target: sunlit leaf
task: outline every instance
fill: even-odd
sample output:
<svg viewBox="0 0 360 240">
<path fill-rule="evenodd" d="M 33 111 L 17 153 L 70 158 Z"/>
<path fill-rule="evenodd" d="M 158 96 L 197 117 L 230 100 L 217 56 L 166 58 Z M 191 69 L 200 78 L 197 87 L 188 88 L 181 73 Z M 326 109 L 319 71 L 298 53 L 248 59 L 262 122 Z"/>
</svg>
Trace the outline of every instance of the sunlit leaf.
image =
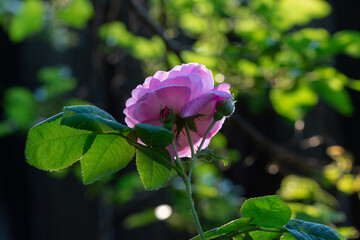
<svg viewBox="0 0 360 240">
<path fill-rule="evenodd" d="M 124 48 L 127 52 L 136 58 L 143 60 L 153 59 L 159 57 L 163 55 L 165 51 L 165 46 L 162 40 L 157 36 L 155 36 L 150 39 L 143 37 L 137 36 L 133 34 L 127 30 L 125 25 L 121 22 L 116 21 L 114 22 L 108 23 L 101 26 L 99 33 L 100 37 L 106 42 L 108 46 L 112 47 L 117 46 Z"/>
<path fill-rule="evenodd" d="M 195 14 L 189 13 L 185 13 L 180 16 L 180 20 L 179 25 L 185 30 L 193 34 L 201 34 L 205 32 L 207 28 L 208 25 L 206 19 L 202 17 L 194 15 Z"/>
<path fill-rule="evenodd" d="M 271 89 L 270 94 L 270 99 L 273 106 L 276 112 L 281 115 L 293 121 L 300 119 L 304 117 L 308 110 L 316 104 L 318 99 L 316 94 L 308 87 L 305 85 L 299 86 L 291 90 Z"/>
<path fill-rule="evenodd" d="M 326 16 L 330 13 L 330 5 L 326 1 L 322 0 L 305 0 L 301 1 L 291 0 L 273 0 L 267 1 L 258 0 L 250 2 L 252 8 L 256 9 L 258 11 L 273 25 L 280 30 L 284 31 L 289 29 L 297 25 L 304 25 L 311 21 L 312 19 L 317 18 L 322 18 Z"/>
<path fill-rule="evenodd" d="M 354 109 L 351 99 L 344 87 L 345 83 L 346 83 L 347 79 L 343 74 L 339 73 L 334 69 L 330 68 L 320 68 L 315 71 L 314 76 L 315 81 L 310 82 L 312 87 L 320 96 L 324 101 L 334 108 L 339 112 L 345 115 L 350 115 L 353 113 Z"/>
<path fill-rule="evenodd" d="M 358 239 L 360 236 L 359 232 L 355 227 L 351 226 L 346 226 L 348 227 L 340 227 L 336 229 L 338 232 L 346 238 L 349 239 Z"/>
<path fill-rule="evenodd" d="M 241 208 L 241 215 L 244 217 L 249 217 L 254 218 L 251 223 L 261 226 L 271 228 L 279 228 L 286 224 L 290 220 L 291 214 L 291 210 L 283 200 L 279 196 L 273 195 L 275 196 L 268 196 L 256 198 L 249 199 L 245 201 Z"/>
<path fill-rule="evenodd" d="M 26 144 L 25 154 L 29 164 L 43 170 L 50 170 L 50 171 L 63 169 L 71 165 L 80 159 L 83 154 L 88 150 L 91 144 L 88 138 L 93 132 L 76 129 L 60 125 L 61 118 L 62 114 L 59 114 L 33 127 L 29 132 Z"/>
<path fill-rule="evenodd" d="M 257 67 L 256 63 L 243 59 L 242 59 L 238 61 L 237 66 L 239 70 L 239 71 L 242 75 L 252 77 L 256 75 L 258 70 L 258 65 Z"/>
<path fill-rule="evenodd" d="M 196 62 L 200 64 L 206 65 L 209 68 L 215 68 L 216 65 L 218 61 L 215 56 L 201 54 L 190 51 L 183 51 L 182 53 L 182 57 L 184 58 L 186 62 Z"/>
<path fill-rule="evenodd" d="M 142 148 L 138 148 L 136 156 L 136 163 L 139 174 L 146 190 L 154 190 L 159 188 L 164 185 L 167 181 L 170 175 L 171 171 L 171 165 L 167 164 L 163 164 L 164 160 L 160 159 L 160 156 L 164 157 L 166 162 L 171 163 L 171 157 L 167 150 L 162 148 L 154 149 Z"/>
<path fill-rule="evenodd" d="M 354 183 L 355 179 L 355 176 L 352 174 L 347 174 L 339 178 L 336 183 L 337 188 L 341 191 L 347 194 L 353 194 L 355 191 L 354 187 L 355 187 Z"/>
<path fill-rule="evenodd" d="M 43 28 L 44 24 L 44 5 L 43 1 L 37 0 L 24 0 L 26 1 L 21 1 L 18 10 L 11 20 L 9 27 L 9 35 L 10 39 L 14 42 L 19 42 L 39 31 Z"/>
<path fill-rule="evenodd" d="M 75 28 L 80 29 L 84 28 L 89 20 L 91 19 L 94 14 L 94 9 L 90 0 L 72 0 L 67 2 L 64 6 L 60 5 L 56 10 L 57 10 L 57 16 L 63 20 L 70 26 Z"/>
<path fill-rule="evenodd" d="M 118 171 L 126 166 L 132 159 L 135 153 L 135 148 L 127 142 L 124 138 L 117 135 L 112 135 L 100 134 L 95 136 L 91 139 L 86 139 L 92 142 L 90 149 L 86 153 L 80 160 L 81 164 L 83 179 L 84 183 L 87 184 L 91 183 L 105 176 L 107 176 Z"/>
<path fill-rule="evenodd" d="M 292 211 L 292 218 L 294 218 L 313 222 L 329 224 L 335 222 L 340 222 L 344 220 L 346 216 L 342 212 L 335 210 L 331 208 L 327 205 L 322 203 L 309 204 L 305 204 L 296 202 L 288 202 L 288 205 Z"/>
<path fill-rule="evenodd" d="M 337 206 L 337 200 L 333 196 L 322 189 L 317 182 L 312 179 L 304 177 L 293 175 L 288 175 L 282 180 L 280 190 L 279 188 L 278 194 L 286 201 L 297 201 L 301 200 L 308 201 L 319 201 L 331 206 Z"/>
</svg>

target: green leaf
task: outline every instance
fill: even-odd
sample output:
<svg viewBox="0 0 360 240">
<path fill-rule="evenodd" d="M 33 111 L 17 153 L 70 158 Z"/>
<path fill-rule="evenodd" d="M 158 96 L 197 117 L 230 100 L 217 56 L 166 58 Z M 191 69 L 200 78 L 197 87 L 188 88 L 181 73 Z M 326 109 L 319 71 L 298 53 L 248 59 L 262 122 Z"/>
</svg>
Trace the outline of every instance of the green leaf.
<svg viewBox="0 0 360 240">
<path fill-rule="evenodd" d="M 290 219 L 291 215 L 291 211 L 287 204 L 278 196 L 274 195 L 272 196 L 268 196 L 256 198 L 249 199 L 245 201 L 241 208 L 241 213 L 242 217 L 253 217 L 254 219 L 251 223 L 261 226 L 269 228 L 279 228 L 286 224 Z"/>
<path fill-rule="evenodd" d="M 242 231 L 244 231 L 255 227 L 255 225 L 251 224 L 253 218 L 241 218 L 232 221 L 221 226 L 221 227 L 210 230 L 204 233 L 206 239 L 214 239 L 221 236 L 232 235 L 236 235 L 235 233 Z M 200 240 L 200 236 L 199 235 L 195 237 L 190 240 Z"/>
<path fill-rule="evenodd" d="M 25 154 L 29 164 L 43 170 L 59 170 L 67 167 L 78 161 L 88 148 L 84 148 L 88 138 L 93 132 L 76 129 L 60 125 L 62 113 L 56 115 L 33 127 L 29 132 L 26 144 Z"/>
<path fill-rule="evenodd" d="M 67 5 L 66 3 L 64 7 L 57 9 L 57 13 L 58 17 L 65 21 L 69 25 L 75 28 L 80 29 L 84 28 L 85 27 L 88 20 L 91 19 L 94 14 L 94 9 L 90 0 L 72 0 Z"/>
<path fill-rule="evenodd" d="M 136 162 L 138 171 L 142 181 L 146 190 L 154 190 L 159 188 L 166 183 L 170 175 L 171 171 L 171 157 L 168 151 L 164 148 L 151 149 L 145 147 L 137 149 Z M 164 161 L 168 163 L 166 165 Z M 164 158 L 165 160 L 161 159 Z"/>
<path fill-rule="evenodd" d="M 197 155 L 199 159 L 203 159 L 207 161 L 217 160 L 221 160 L 223 162 L 224 166 L 227 166 L 229 162 L 228 160 L 222 157 L 216 155 L 213 150 L 212 150 L 208 148 L 204 148 L 206 149 L 202 149 Z"/>
<path fill-rule="evenodd" d="M 249 234 L 253 239 L 270 240 L 277 239 L 284 233 L 280 232 L 273 232 L 257 231 L 253 231 L 249 232 Z"/>
<path fill-rule="evenodd" d="M 39 31 L 43 28 L 44 22 L 44 2 L 37 0 L 28 0 L 26 1 L 21 1 L 19 4 L 19 8 L 16 14 L 12 18 L 9 27 L 9 35 L 10 39 L 14 42 L 20 42 L 29 36 Z"/>
<path fill-rule="evenodd" d="M 296 240 L 296 238 L 294 238 L 294 237 L 291 233 L 287 232 L 285 232 L 281 238 L 281 240 Z"/>
<path fill-rule="evenodd" d="M 87 140 L 92 143 L 90 149 L 86 153 L 80 160 L 82 169 L 83 179 L 84 184 L 88 184 L 93 182 L 105 176 L 109 175 L 118 171 L 126 166 L 132 159 L 135 153 L 135 148 L 128 143 L 125 138 L 118 135 L 113 135 L 101 134 L 95 135 L 95 134 L 87 139 Z"/>
<path fill-rule="evenodd" d="M 136 133 L 142 142 L 149 146 L 159 147 L 163 147 L 167 146 L 171 144 L 174 138 L 174 134 L 170 131 L 167 129 L 163 127 L 155 126 L 148 124 L 136 124 L 135 127 Z"/>
<path fill-rule="evenodd" d="M 297 240 L 346 240 L 343 236 L 334 230 L 327 226 L 321 224 L 309 222 L 304 221 L 295 219 L 291 219 L 289 223 L 285 226 L 286 230 L 290 232 Z"/>
<path fill-rule="evenodd" d="M 275 111 L 279 114 L 287 118 L 292 121 L 295 121 L 304 117 L 307 111 L 318 102 L 318 98 L 314 91 L 310 87 L 303 85 L 298 87 L 291 90 L 283 90 L 274 88 L 270 92 L 270 99 Z"/>
<path fill-rule="evenodd" d="M 101 133 L 105 133 L 114 132 L 120 130 L 121 132 L 125 132 L 132 129 L 119 123 L 108 113 L 94 106 L 86 105 L 81 106 L 76 106 L 64 107 L 64 114 L 60 125 L 65 125 L 73 128 L 87 130 Z"/>
</svg>

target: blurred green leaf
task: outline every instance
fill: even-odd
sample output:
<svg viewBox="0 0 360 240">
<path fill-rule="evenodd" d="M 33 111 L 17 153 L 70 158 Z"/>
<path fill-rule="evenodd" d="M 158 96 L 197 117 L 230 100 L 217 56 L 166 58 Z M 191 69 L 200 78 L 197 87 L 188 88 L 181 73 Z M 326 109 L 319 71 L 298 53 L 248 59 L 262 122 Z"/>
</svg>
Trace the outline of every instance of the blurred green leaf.
<svg viewBox="0 0 360 240">
<path fill-rule="evenodd" d="M 116 135 L 97 134 L 99 135 L 94 135 L 94 138 L 88 138 L 87 141 L 91 142 L 91 146 L 89 150 L 80 159 L 84 184 L 88 184 L 93 182 L 105 176 L 107 176 L 118 171 L 126 166 L 132 159 L 135 153 L 135 148 L 127 142 L 125 138 Z"/>
<path fill-rule="evenodd" d="M 84 28 L 89 20 L 93 17 L 94 13 L 94 9 L 92 4 L 91 1 L 87 0 L 71 0 L 65 2 L 65 5 L 61 5 L 59 4 L 58 8 L 56 10 L 56 14 L 59 18 L 63 20 L 70 26 L 75 28 L 80 29 Z"/>
<path fill-rule="evenodd" d="M 22 41 L 26 38 L 41 30 L 44 25 L 44 15 L 45 9 L 43 1 L 37 0 L 26 0 L 20 2 L 18 9 L 15 15 L 11 19 L 9 27 L 9 36 L 12 41 L 17 43 Z"/>
<path fill-rule="evenodd" d="M 321 188 L 318 183 L 310 178 L 302 177 L 294 175 L 288 175 L 282 180 L 280 190 L 279 188 L 278 195 L 286 201 L 296 201 L 303 200 L 309 202 L 318 201 L 334 207 L 338 204 L 337 200 L 333 196 L 322 189 Z"/>
<path fill-rule="evenodd" d="M 6 116 L 8 119 L 9 123 L 13 124 L 14 126 L 23 130 L 27 129 L 34 123 L 35 119 L 35 107 L 36 105 L 34 97 L 31 91 L 25 88 L 19 87 L 13 87 L 6 90 L 4 98 L 4 105 L 3 105 Z"/>
<path fill-rule="evenodd" d="M 347 239 L 358 239 L 360 236 L 359 232 L 356 228 L 351 226 L 346 226 L 348 227 L 340 227 L 336 229 L 337 231 Z"/>
<path fill-rule="evenodd" d="M 290 90 L 283 90 L 274 88 L 270 90 L 270 99 L 273 106 L 276 112 L 292 121 L 300 119 L 304 117 L 308 110 L 316 104 L 318 100 L 317 95 L 313 92 L 311 88 L 310 88 L 305 85 L 302 85 Z"/>
<path fill-rule="evenodd" d="M 116 46 L 124 48 L 127 52 L 136 58 L 142 60 L 148 60 L 160 57 L 165 53 L 165 46 L 162 40 L 157 36 L 155 36 L 150 39 L 145 38 L 137 36 L 133 34 L 127 30 L 125 25 L 121 22 L 116 21 L 114 22 L 108 23 L 101 26 L 99 32 L 100 38 L 106 42 L 108 46 L 112 47 Z"/>
<path fill-rule="evenodd" d="M 354 90 L 359 91 L 360 91 L 360 80 L 350 79 L 349 80 L 346 86 Z"/>
<path fill-rule="evenodd" d="M 158 221 L 154 213 L 154 209 L 148 209 L 134 214 L 132 214 L 125 219 L 123 223 L 125 229 L 131 230 L 134 229 L 148 225 L 151 223 Z"/>
<path fill-rule="evenodd" d="M 346 84 L 347 80 L 346 76 L 338 72 L 332 68 L 320 68 L 315 70 L 314 77 L 315 80 L 311 82 L 312 88 L 319 94 L 322 99 L 332 107 L 342 114 L 347 116 L 353 114 L 354 108 L 351 99 L 344 86 Z"/>
<path fill-rule="evenodd" d="M 0 123 L 0 138 L 10 134 L 15 130 L 11 123 L 8 121 L 3 121 L 1 122 Z"/>
<path fill-rule="evenodd" d="M 46 67 L 41 69 L 38 73 L 38 79 L 45 84 L 41 87 L 45 92 L 45 98 L 51 98 L 67 92 L 73 90 L 76 86 L 77 84 L 76 79 L 71 76 L 71 70 L 69 67 L 65 66 L 60 66 L 62 67 Z"/>
<path fill-rule="evenodd" d="M 267 1 L 261 0 L 250 1 L 250 7 L 256 10 L 268 20 L 273 26 L 282 31 L 288 30 L 297 25 L 304 25 L 308 23 L 315 18 L 322 18 L 328 15 L 331 10 L 330 5 L 326 1 L 322 0 L 305 0 L 301 1 L 291 0 L 269 0 Z"/>
<path fill-rule="evenodd" d="M 207 55 L 190 51 L 182 51 L 180 55 L 184 58 L 185 62 L 196 62 L 200 64 L 202 64 L 208 67 L 209 69 L 214 68 L 217 66 L 218 60 L 216 57 L 209 55 Z"/>
<path fill-rule="evenodd" d="M 308 221 L 326 224 L 343 221 L 345 217 L 344 213 L 338 211 L 331 208 L 326 205 L 321 203 L 309 204 L 305 204 L 292 202 L 288 202 L 288 205 L 292 211 L 292 218 Z M 323 199 L 324 202 L 327 199 Z"/>
<path fill-rule="evenodd" d="M 181 14 L 180 17 L 179 23 L 180 27 L 192 34 L 197 34 L 195 35 L 202 34 L 208 29 L 208 21 L 203 17 L 194 15 L 193 13 L 183 13 L 185 14 Z"/>
<path fill-rule="evenodd" d="M 143 191 L 143 185 L 140 178 L 139 179 L 139 175 L 136 171 L 132 171 L 130 172 L 121 174 L 116 182 L 116 184 L 114 187 L 114 192 L 113 199 L 116 204 L 123 204 L 128 202 L 132 200 L 135 195 L 136 192 L 140 192 Z"/>
<path fill-rule="evenodd" d="M 360 33 L 356 31 L 348 30 L 344 30 L 338 32 L 334 34 L 333 39 L 334 42 L 342 51 L 350 56 L 358 58 L 360 57 L 360 43 L 359 45 L 360 39 Z"/>
<path fill-rule="evenodd" d="M 256 63 L 249 61 L 245 59 L 242 59 L 237 62 L 237 65 L 239 72 L 245 76 L 249 77 L 253 77 L 253 76 L 257 75 L 258 69 L 258 67 Z"/>
<path fill-rule="evenodd" d="M 241 208 L 241 213 L 242 217 L 247 217 L 254 218 L 251 223 L 261 226 L 271 228 L 279 228 L 286 224 L 290 220 L 291 214 L 291 210 L 283 200 L 279 196 L 273 195 L 275 196 L 268 196 L 256 198 L 249 199 L 245 201 Z"/>
</svg>

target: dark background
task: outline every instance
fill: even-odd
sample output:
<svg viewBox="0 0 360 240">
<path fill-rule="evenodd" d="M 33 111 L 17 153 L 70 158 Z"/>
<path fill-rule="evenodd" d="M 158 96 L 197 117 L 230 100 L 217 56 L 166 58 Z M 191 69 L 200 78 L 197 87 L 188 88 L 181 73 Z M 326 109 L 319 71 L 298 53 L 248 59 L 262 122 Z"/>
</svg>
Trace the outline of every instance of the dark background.
<svg viewBox="0 0 360 240">
<path fill-rule="evenodd" d="M 25 162 L 24 151 L 26 137 L 19 132 L 0 139 L 1 152 L 0 169 L 0 240 L 19 239 L 70 239 L 183 239 L 189 237 L 186 233 L 181 234 L 167 228 L 165 223 L 159 222 L 140 229 L 126 232 L 121 230 L 122 219 L 130 212 L 153 205 L 151 202 L 134 205 L 121 212 L 103 203 L 101 196 L 93 197 L 86 194 L 85 188 L 74 176 L 70 175 L 62 179 L 53 178 L 41 171 L 32 167 Z M 93 34 L 90 29 L 84 31 L 81 47 L 61 53 L 54 51 L 46 42 L 36 41 L 26 41 L 20 44 L 12 44 L 6 35 L 0 28 L 0 71 L 1 75 L 0 92 L 0 99 L 3 99 L 4 90 L 10 86 L 21 85 L 34 90 L 38 84 L 35 78 L 37 71 L 43 66 L 66 63 L 73 67 L 73 74 L 87 90 L 85 98 L 109 112 L 121 123 L 124 118 L 122 112 L 125 100 L 130 96 L 131 89 L 143 81 L 139 62 L 129 57 L 122 58 L 117 66 L 118 71 L 122 72 L 126 79 L 121 86 L 115 87 L 111 81 L 112 77 L 102 63 L 103 59 L 96 54 L 96 40 L 84 41 Z M 274 193 L 279 187 L 280 175 L 269 175 L 264 169 L 268 161 L 267 156 L 262 156 L 260 152 L 257 156 L 258 161 L 246 170 L 241 163 L 234 164 L 225 174 L 236 183 L 245 187 L 245 197 L 252 197 Z M 352 117 L 345 117 L 336 113 L 332 109 L 321 111 L 320 121 L 332 134 L 336 143 L 343 146 L 351 152 L 359 165 L 360 151 L 359 129 L 360 112 L 356 111 Z M 331 0 L 330 2 L 333 8 L 332 14 L 323 20 L 311 24 L 325 27 L 332 32 L 347 29 L 360 30 L 360 2 L 356 0 Z M 292 133 L 272 111 L 255 117 L 242 110 L 238 102 L 238 111 L 264 134 L 275 142 L 284 143 Z M 343 225 L 353 225 L 360 229 L 360 204 L 357 196 L 347 196 L 336 193 L 342 204 L 342 209 L 349 217 Z M 229 137 L 230 147 L 241 145 L 243 155 L 252 153 L 256 147 L 242 133 L 232 130 L 230 119 L 225 125 L 222 131 Z M 360 79 L 360 60 L 340 55 L 336 62 L 336 67 L 351 78 Z M 360 95 L 349 90 L 356 110 L 360 107 Z M 305 122 L 313 122 L 321 107 L 321 102 L 317 109 L 306 116 Z M 323 157 L 324 149 L 316 149 L 302 154 Z M 107 8 L 106 1 L 94 1 L 96 8 Z M 121 11 L 127 11 L 125 3 Z M 306 134 L 313 135 L 310 128 Z M 92 19 L 92 24 L 96 24 L 96 19 Z M 261 175 L 261 182 L 256 180 Z"/>
</svg>

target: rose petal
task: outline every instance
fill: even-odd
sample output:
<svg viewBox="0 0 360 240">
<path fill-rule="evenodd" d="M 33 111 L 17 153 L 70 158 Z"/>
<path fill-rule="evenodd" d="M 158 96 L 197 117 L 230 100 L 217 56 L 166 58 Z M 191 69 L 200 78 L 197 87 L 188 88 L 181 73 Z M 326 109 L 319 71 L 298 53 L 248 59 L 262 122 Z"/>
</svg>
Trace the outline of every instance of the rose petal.
<svg viewBox="0 0 360 240">
<path fill-rule="evenodd" d="M 203 86 L 202 81 L 198 75 L 192 74 L 188 74 L 190 75 L 183 75 L 170 78 L 169 78 L 164 81 L 160 83 L 158 87 L 160 87 L 168 85 L 174 85 L 174 84 L 178 85 L 182 85 L 188 87 L 191 91 L 191 95 L 189 100 L 191 100 L 200 95 L 203 90 Z"/>
<path fill-rule="evenodd" d="M 230 85 L 228 84 L 222 84 L 217 86 L 212 90 L 222 91 L 226 91 L 224 92 L 230 93 Z"/>
<path fill-rule="evenodd" d="M 197 63 L 189 63 L 187 64 L 182 64 L 181 67 L 181 71 L 185 74 L 190 74 L 193 70 L 195 68 L 200 65 Z"/>
<path fill-rule="evenodd" d="M 199 113 L 207 104 L 213 100 L 213 97 L 217 102 L 232 96 L 231 94 L 226 92 L 220 91 L 211 91 L 196 98 L 186 104 L 181 111 L 181 116 L 185 118 L 186 117 L 193 116 Z M 213 111 L 211 114 L 214 113 Z"/>
<path fill-rule="evenodd" d="M 203 86 L 203 93 L 213 90 L 214 86 L 214 80 L 212 74 L 213 73 L 209 70 L 203 65 L 197 65 L 192 71 L 191 73 L 199 75 L 202 80 Z"/>
<path fill-rule="evenodd" d="M 133 105 L 132 105 L 124 109 L 123 112 L 124 113 L 126 117 L 125 116 L 125 121 L 128 126 L 132 128 L 137 123 L 139 123 L 139 121 L 135 119 L 134 114 L 133 116 L 133 112 L 135 108 L 135 104 Z"/>
<path fill-rule="evenodd" d="M 134 117 L 140 122 L 146 121 L 146 120 L 154 118 L 159 118 L 159 115 L 162 108 L 166 106 L 169 108 L 172 108 L 175 113 L 179 113 L 181 109 L 188 101 L 190 97 L 191 91 L 188 87 L 183 86 L 179 85 L 168 85 L 170 86 L 165 86 L 154 90 L 149 92 L 142 97 L 136 104 L 134 111 Z"/>
<path fill-rule="evenodd" d="M 168 78 L 168 76 L 169 72 L 161 71 L 157 71 L 154 75 L 153 77 L 159 80 L 160 82 Z"/>
</svg>

